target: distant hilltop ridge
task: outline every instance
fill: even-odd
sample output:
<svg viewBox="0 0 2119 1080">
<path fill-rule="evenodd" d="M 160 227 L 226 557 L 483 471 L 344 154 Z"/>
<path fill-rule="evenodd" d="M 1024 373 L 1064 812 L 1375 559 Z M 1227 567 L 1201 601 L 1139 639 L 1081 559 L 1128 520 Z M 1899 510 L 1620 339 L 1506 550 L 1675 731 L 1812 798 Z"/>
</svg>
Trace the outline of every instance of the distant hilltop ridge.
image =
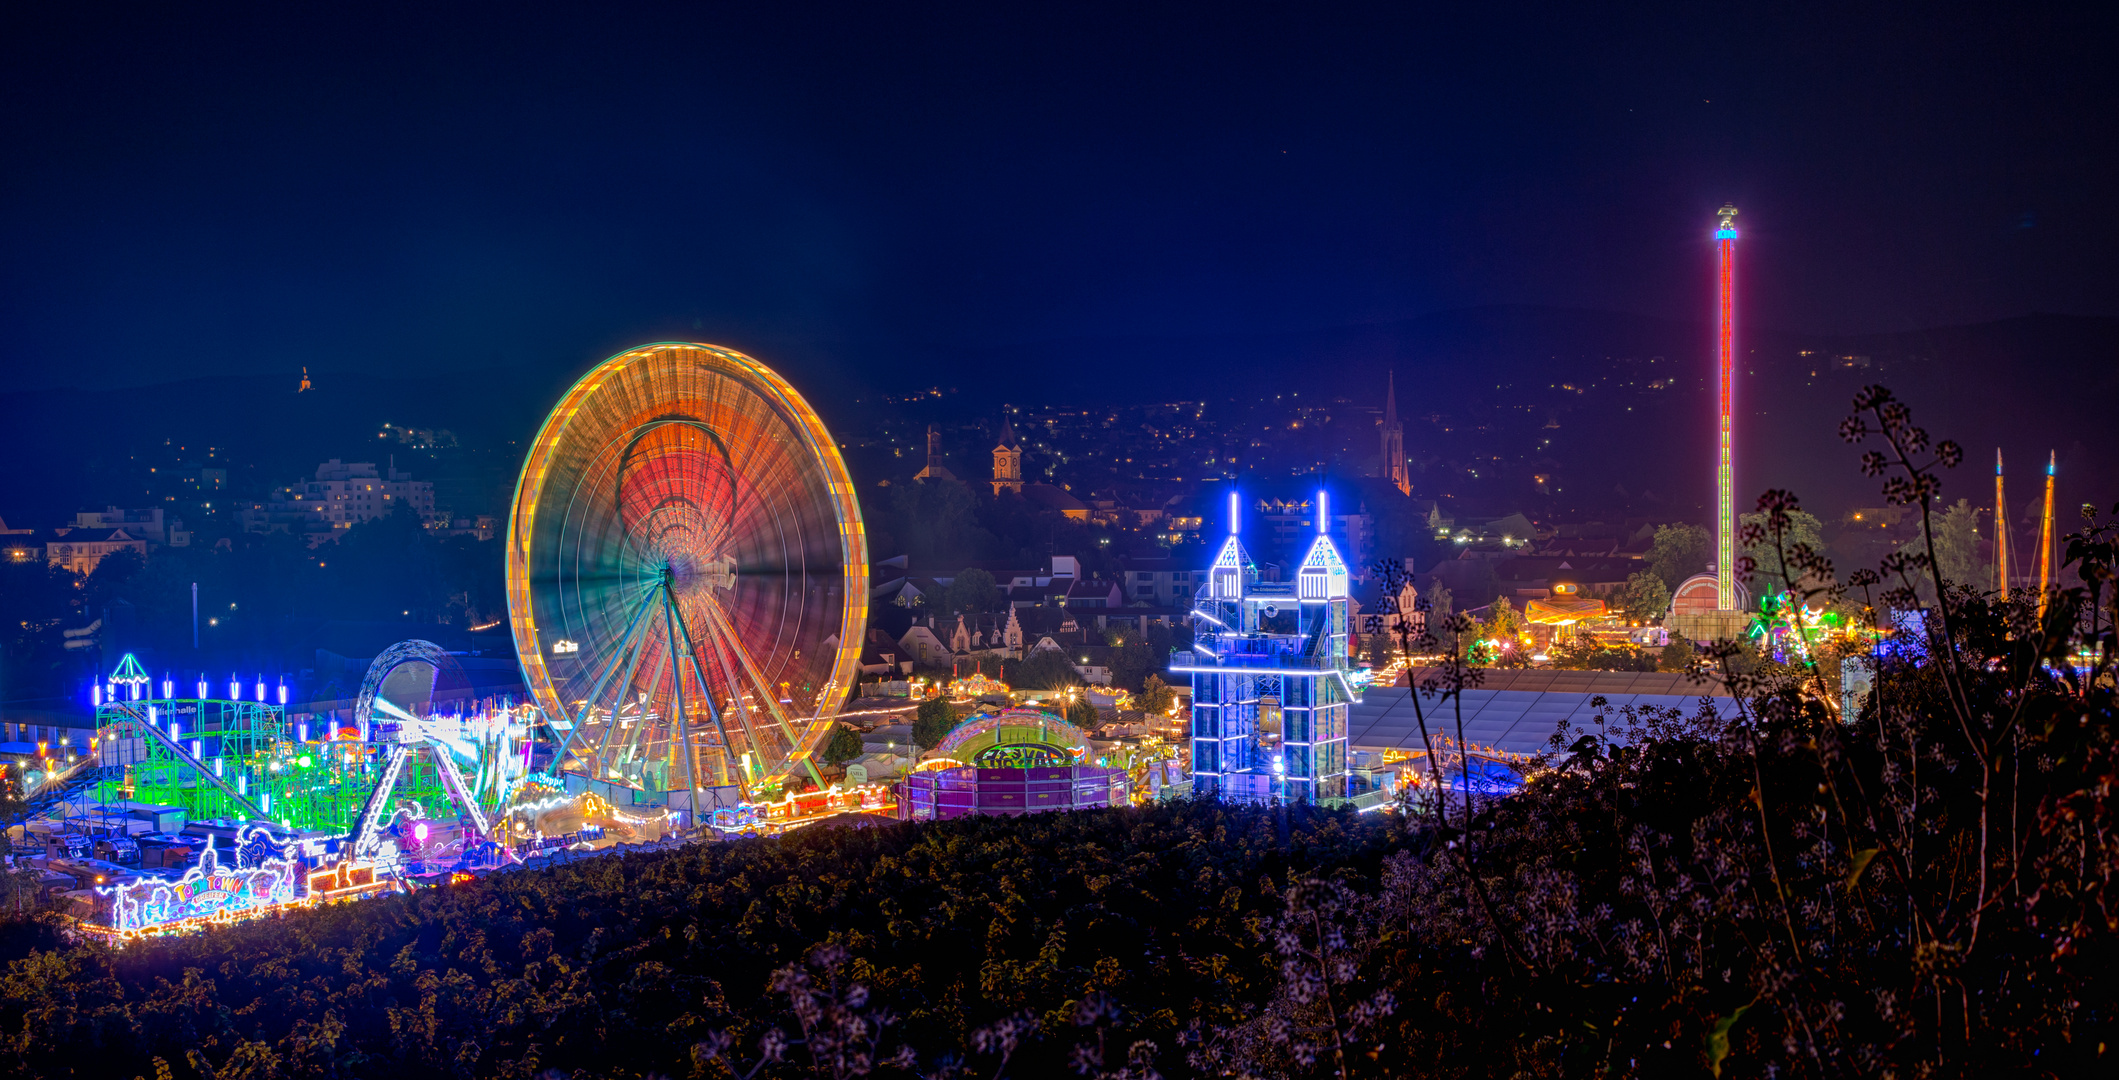
<svg viewBox="0 0 2119 1080">
<path fill-rule="evenodd" d="M 757 350 L 813 401 L 834 431 L 856 431 L 877 408 L 989 410 L 1000 402 L 1107 404 L 1279 394 L 1375 403 L 1394 373 L 1408 453 L 1436 452 L 1461 433 L 1449 418 L 1516 413 L 1551 425 L 1549 453 L 1577 471 L 1577 484 L 1663 494 L 1675 510 L 1711 489 L 1712 414 L 1704 400 L 1712 356 L 1710 324 L 1603 311 L 1517 306 L 1464 309 L 1393 322 L 1275 334 L 1057 341 L 974 349 L 810 344 L 807 359 Z M 1874 492 L 1834 433 L 1855 388 L 1873 381 L 1894 387 L 1935 437 L 1955 438 L 1980 461 L 1998 446 L 2015 462 L 2059 454 L 2063 500 L 2111 502 L 2119 475 L 2119 429 L 2104 410 L 2119 394 L 2119 318 L 2037 314 L 1985 323 L 1880 334 L 1823 335 L 1740 326 L 1738 493 L 1743 507 L 1768 486 L 1790 488 L 1819 505 L 1873 503 Z M 290 478 L 366 445 L 385 453 L 379 425 L 451 431 L 465 445 L 500 457 L 531 435 L 561 391 L 600 357 L 583 353 L 573 365 L 518 365 L 399 377 L 307 363 L 312 389 L 297 393 L 302 363 L 268 374 L 206 377 L 142 386 L 0 392 L 0 416 L 14 436 L 12 465 L 0 478 L 0 511 L 16 518 L 62 517 L 112 500 L 88 481 L 95 468 L 124 461 L 134 441 L 192 440 L 226 447 L 236 459 Z M 885 398 L 931 382 L 959 387 L 960 393 L 925 404 L 878 405 Z M 1969 466 L 1949 481 L 1945 495 L 1982 498 Z"/>
</svg>

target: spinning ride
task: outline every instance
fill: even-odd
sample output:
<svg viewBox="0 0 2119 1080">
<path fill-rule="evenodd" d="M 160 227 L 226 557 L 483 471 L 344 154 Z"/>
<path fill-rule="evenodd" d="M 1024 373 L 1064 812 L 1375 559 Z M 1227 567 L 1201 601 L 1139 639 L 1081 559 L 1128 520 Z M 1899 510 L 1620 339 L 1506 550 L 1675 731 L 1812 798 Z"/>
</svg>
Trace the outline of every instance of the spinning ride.
<svg viewBox="0 0 2119 1080">
<path fill-rule="evenodd" d="M 857 674 L 867 595 L 865 540 L 851 484 L 835 444 L 814 411 L 779 375 L 742 353 L 705 344 L 659 343 L 616 354 L 569 389 L 542 427 L 524 465 L 511 515 L 506 568 L 512 631 L 527 683 L 555 732 L 554 768 L 643 793 L 716 789 L 747 802 L 805 771 Z"/>
</svg>

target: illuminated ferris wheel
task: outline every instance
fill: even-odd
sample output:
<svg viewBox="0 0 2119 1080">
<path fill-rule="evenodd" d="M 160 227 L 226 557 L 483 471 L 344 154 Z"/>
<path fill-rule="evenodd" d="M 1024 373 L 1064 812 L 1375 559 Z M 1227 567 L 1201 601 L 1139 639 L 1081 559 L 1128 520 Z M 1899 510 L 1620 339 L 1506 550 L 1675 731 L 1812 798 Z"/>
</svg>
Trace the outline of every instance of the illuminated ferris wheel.
<svg viewBox="0 0 2119 1080">
<path fill-rule="evenodd" d="M 747 801 L 798 772 L 816 776 L 809 757 L 829 732 L 838 707 L 855 679 L 866 614 L 866 548 L 859 512 L 843 462 L 820 419 L 794 389 L 760 362 L 735 351 L 704 344 L 658 342 L 603 361 L 569 390 L 544 423 L 524 463 L 511 518 L 505 566 L 512 631 L 530 689 L 555 729 L 555 768 L 646 791 L 731 790 Z"/>
</svg>

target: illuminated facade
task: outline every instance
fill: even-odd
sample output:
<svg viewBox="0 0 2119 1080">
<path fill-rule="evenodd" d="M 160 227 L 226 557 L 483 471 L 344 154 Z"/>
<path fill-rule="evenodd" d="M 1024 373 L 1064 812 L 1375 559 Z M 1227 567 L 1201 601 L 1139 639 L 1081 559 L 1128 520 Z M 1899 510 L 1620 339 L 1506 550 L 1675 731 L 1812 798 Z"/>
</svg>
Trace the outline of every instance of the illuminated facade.
<svg viewBox="0 0 2119 1080">
<path fill-rule="evenodd" d="M 1193 603 L 1194 647 L 1192 663 L 1172 665 L 1171 672 L 1191 676 L 1193 790 L 1246 801 L 1314 802 L 1346 795 L 1348 711 L 1356 698 L 1349 655 L 1348 567 L 1321 528 L 1290 582 L 1263 582 L 1239 538 L 1239 499 L 1232 493 L 1229 506 L 1231 532 L 1206 574 L 1207 581 Z"/>
<path fill-rule="evenodd" d="M 1033 708 L 1011 708 L 996 714 L 973 717 L 947 735 L 923 767 L 905 778 L 897 813 L 904 820 L 948 819 L 973 814 L 1012 816 L 1032 812 L 1127 805 L 1130 797 L 1130 780 L 1126 770 L 1088 763 L 1089 742 L 1085 734 L 1053 713 Z"/>
<path fill-rule="evenodd" d="M 1021 471 L 1022 447 L 1012 428 L 1012 423 L 1005 420 L 996 445 L 993 449 L 992 487 L 996 497 L 1006 491 L 1021 494 L 1024 484 Z"/>
<path fill-rule="evenodd" d="M 1732 204 L 1726 204 L 1718 213 L 1718 226 L 1715 234 L 1718 262 L 1717 339 L 1718 363 L 1717 557 L 1716 572 L 1718 611 L 1736 611 L 1739 603 L 1734 574 L 1736 555 L 1736 517 L 1733 469 L 1733 290 L 1734 244 L 1739 234 L 1734 224 L 1738 211 Z"/>
</svg>

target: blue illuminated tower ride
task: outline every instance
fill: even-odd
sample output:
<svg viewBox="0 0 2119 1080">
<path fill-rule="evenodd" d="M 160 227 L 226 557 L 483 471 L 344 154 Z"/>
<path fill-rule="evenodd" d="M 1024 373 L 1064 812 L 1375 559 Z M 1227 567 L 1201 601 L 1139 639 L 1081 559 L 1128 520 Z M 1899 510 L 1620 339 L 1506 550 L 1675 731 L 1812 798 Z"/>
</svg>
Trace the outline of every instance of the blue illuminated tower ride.
<svg viewBox="0 0 2119 1080">
<path fill-rule="evenodd" d="M 1348 707 L 1357 698 L 1350 678 L 1348 569 L 1327 534 L 1326 494 L 1319 491 L 1315 507 L 1318 533 L 1291 582 L 1263 582 L 1239 538 L 1239 496 L 1230 493 L 1230 534 L 1217 555 L 1193 606 L 1194 650 L 1191 662 L 1172 666 L 1172 673 L 1190 675 L 1192 688 L 1192 760 L 1195 791 L 1240 800 L 1312 802 L 1346 796 Z"/>
</svg>

